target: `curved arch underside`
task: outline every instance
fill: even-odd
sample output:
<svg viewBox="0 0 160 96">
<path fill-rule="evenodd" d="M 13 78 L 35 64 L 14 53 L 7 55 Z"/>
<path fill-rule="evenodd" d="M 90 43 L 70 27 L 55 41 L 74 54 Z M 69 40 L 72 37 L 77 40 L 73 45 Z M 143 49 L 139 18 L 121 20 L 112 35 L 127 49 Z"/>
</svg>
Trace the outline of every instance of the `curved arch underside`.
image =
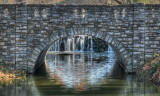
<svg viewBox="0 0 160 96">
<path fill-rule="evenodd" d="M 131 53 L 127 51 L 125 47 L 124 47 L 122 43 L 121 43 L 113 37 L 106 32 L 97 32 L 91 31 L 93 32 L 89 31 L 85 32 L 84 30 L 77 31 L 77 30 L 70 29 L 68 30 L 62 30 L 58 32 L 54 32 L 42 42 L 35 48 L 33 49 L 32 53 L 27 56 L 29 58 L 28 61 L 28 68 L 27 72 L 29 73 L 33 73 L 34 69 L 35 66 L 37 62 L 42 62 L 42 58 L 44 61 L 44 58 L 46 54 L 47 51 L 52 44 L 59 39 L 64 37 L 78 35 L 86 35 L 93 36 L 97 38 L 99 38 L 103 40 L 110 45 L 111 45 L 114 51 L 118 56 L 119 57 L 121 58 L 123 62 L 123 66 L 126 72 L 132 72 L 132 64 Z"/>
</svg>

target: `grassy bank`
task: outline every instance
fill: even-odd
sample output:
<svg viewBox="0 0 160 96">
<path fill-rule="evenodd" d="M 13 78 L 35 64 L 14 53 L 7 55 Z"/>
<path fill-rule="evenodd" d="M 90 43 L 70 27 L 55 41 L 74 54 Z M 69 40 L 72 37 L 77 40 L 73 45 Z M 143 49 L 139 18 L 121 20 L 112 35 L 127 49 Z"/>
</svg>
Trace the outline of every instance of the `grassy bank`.
<svg viewBox="0 0 160 96">
<path fill-rule="evenodd" d="M 147 61 L 138 73 L 141 77 L 147 80 L 149 80 L 153 82 L 154 84 L 159 85 L 160 85 L 160 54 L 154 54 L 154 58 L 152 58 L 148 63 Z"/>
</svg>

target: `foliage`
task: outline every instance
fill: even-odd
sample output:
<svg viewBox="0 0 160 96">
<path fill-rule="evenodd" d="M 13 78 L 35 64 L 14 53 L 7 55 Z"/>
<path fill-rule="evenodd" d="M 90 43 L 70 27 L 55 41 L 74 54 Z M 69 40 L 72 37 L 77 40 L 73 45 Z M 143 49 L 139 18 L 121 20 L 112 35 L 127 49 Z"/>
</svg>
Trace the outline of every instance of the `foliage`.
<svg viewBox="0 0 160 96">
<path fill-rule="evenodd" d="M 20 72 L 22 73 L 15 71 L 17 70 L 11 70 L 8 65 L 9 64 L 5 64 L 3 61 L 1 64 L 0 62 L 0 79 L 2 80 L 15 79 L 25 78 L 26 76 L 27 75 L 23 72 Z"/>
<path fill-rule="evenodd" d="M 119 4 L 129 4 L 138 3 L 151 4 L 159 4 L 160 2 L 160 0 L 114 0 Z M 121 3 L 118 3 L 119 2 Z"/>
<path fill-rule="evenodd" d="M 138 73 L 142 78 L 148 79 L 158 84 L 160 83 L 160 54 L 154 54 L 154 58 L 151 58 L 153 59 L 149 62 L 145 63 L 145 64 L 142 68 Z"/>
<path fill-rule="evenodd" d="M 159 4 L 160 2 L 160 0 L 0 0 L 0 4 L 12 4 L 19 3 L 34 4 L 68 4 L 68 3 L 72 4 L 76 3 L 85 4 L 92 4 L 92 3 L 100 5 L 99 4 L 115 5 L 128 4 L 138 3 L 153 4 Z"/>
<path fill-rule="evenodd" d="M 136 2 L 140 3 L 151 4 L 156 4 L 160 3 L 160 0 L 132 0 L 133 3 L 138 3 Z"/>
</svg>

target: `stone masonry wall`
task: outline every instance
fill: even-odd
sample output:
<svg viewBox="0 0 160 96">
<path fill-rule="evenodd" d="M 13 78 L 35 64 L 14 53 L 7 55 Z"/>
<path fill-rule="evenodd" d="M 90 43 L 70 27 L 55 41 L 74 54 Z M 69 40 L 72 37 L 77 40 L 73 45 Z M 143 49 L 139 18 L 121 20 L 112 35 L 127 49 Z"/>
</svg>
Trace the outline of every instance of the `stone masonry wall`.
<svg viewBox="0 0 160 96">
<path fill-rule="evenodd" d="M 4 62 L 13 69 L 15 68 L 16 58 L 15 51 L 16 53 L 16 41 L 15 37 L 16 39 L 16 35 L 15 32 L 16 32 L 15 28 L 16 30 L 15 26 L 16 18 L 15 7 L 14 5 L 8 6 L 10 5 L 1 5 L 0 8 L 0 64 L 4 63 Z M 9 12 L 6 11 L 5 13 L 5 10 L 9 10 Z"/>
<path fill-rule="evenodd" d="M 91 6 L 83 5 L 76 6 L 70 5 L 59 5 L 61 6 L 55 5 L 25 5 L 0 5 L 0 62 L 4 62 L 10 66 L 14 69 L 23 69 L 27 70 L 28 66 L 28 57 L 32 52 L 39 44 L 51 35 L 57 34 L 62 35 L 58 33 L 63 30 L 68 31 L 68 34 L 74 32 L 79 32 L 80 29 L 82 33 L 78 33 L 81 35 L 89 33 L 96 32 L 97 35 L 102 34 L 108 34 L 118 41 L 125 47 L 117 51 L 124 51 L 125 49 L 130 53 L 123 53 L 125 54 L 129 54 L 130 57 L 128 61 L 131 62 L 132 71 L 134 71 L 139 65 L 143 65 L 145 61 L 152 57 L 154 53 L 160 53 L 159 48 L 160 50 L 160 34 L 159 30 L 160 22 L 160 5 L 150 5 L 138 4 L 128 5 L 112 6 L 114 7 L 100 5 L 95 6 L 89 5 Z"/>
</svg>

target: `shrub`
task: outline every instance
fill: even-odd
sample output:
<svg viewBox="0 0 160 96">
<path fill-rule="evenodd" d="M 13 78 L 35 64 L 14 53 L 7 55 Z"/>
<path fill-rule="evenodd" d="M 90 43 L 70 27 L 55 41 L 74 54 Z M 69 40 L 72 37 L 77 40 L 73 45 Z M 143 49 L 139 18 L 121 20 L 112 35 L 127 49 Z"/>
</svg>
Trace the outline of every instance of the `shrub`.
<svg viewBox="0 0 160 96">
<path fill-rule="evenodd" d="M 143 78 L 148 79 L 157 84 L 159 84 L 160 82 L 160 54 L 154 54 L 154 56 L 151 60 L 151 61 L 145 63 L 141 71 L 138 72 L 139 75 Z"/>
</svg>

